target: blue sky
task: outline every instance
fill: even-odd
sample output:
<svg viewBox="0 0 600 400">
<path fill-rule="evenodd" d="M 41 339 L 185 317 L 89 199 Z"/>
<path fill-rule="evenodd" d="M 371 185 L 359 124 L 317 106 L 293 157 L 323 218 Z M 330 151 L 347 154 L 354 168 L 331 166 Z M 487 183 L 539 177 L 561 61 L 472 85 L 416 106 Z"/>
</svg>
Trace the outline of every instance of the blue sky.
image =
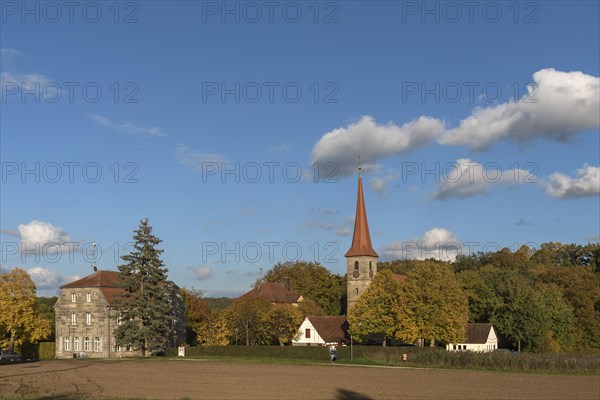
<svg viewBox="0 0 600 400">
<path fill-rule="evenodd" d="M 0 31 L 2 95 L 0 114 L 2 174 L 1 207 L 2 268 L 23 267 L 31 273 L 41 294 L 54 294 L 58 285 L 90 273 L 94 258 L 102 269 L 115 269 L 140 219 L 148 217 L 161 240 L 170 278 L 182 286 L 199 288 L 207 295 L 238 295 L 276 262 L 302 259 L 319 262 L 335 273 L 345 273 L 344 254 L 350 245 L 356 198 L 358 156 L 364 167 L 365 197 L 373 243 L 382 260 L 432 257 L 451 259 L 458 254 L 553 241 L 580 244 L 599 241 L 600 201 L 599 69 L 600 51 L 599 4 L 593 1 L 485 2 L 184 2 L 138 1 L 130 2 L 76 2 L 71 10 L 60 2 L 2 2 Z M 92 255 L 92 241 L 103 251 Z"/>
</svg>

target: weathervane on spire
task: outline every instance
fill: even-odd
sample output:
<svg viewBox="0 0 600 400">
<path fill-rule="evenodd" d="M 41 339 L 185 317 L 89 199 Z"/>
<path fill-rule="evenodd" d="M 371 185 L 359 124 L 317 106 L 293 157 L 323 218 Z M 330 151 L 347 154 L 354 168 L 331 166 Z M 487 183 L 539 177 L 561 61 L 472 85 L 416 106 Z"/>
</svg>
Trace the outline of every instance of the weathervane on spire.
<svg viewBox="0 0 600 400">
<path fill-rule="evenodd" d="M 360 160 L 360 154 L 358 157 L 358 176 L 361 177 L 362 172 L 362 168 Z"/>
</svg>

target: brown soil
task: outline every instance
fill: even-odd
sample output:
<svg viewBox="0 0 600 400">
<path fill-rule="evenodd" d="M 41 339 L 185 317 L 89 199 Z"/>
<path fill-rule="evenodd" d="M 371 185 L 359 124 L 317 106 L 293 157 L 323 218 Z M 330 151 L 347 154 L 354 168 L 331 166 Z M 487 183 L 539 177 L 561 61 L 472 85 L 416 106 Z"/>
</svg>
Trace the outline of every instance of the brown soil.
<svg viewBox="0 0 600 400">
<path fill-rule="evenodd" d="M 186 397 L 193 399 L 323 399 L 353 400 L 380 399 L 494 399 L 600 399 L 600 378 L 593 376 L 575 376 L 501 373 L 493 372 L 349 366 L 337 365 L 309 365 L 263 364 L 190 360 L 66 360 L 62 361 L 47 361 L 0 366 L 0 396 L 11 394 L 67 399 L 113 397 L 129 397 L 159 399 L 175 399 Z"/>
</svg>

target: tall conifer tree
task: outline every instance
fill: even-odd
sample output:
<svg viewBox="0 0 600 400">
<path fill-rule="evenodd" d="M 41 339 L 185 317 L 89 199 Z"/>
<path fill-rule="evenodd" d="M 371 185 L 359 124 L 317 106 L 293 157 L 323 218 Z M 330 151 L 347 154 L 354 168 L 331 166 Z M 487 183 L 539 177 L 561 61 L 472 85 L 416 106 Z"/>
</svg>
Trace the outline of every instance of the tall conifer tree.
<svg viewBox="0 0 600 400">
<path fill-rule="evenodd" d="M 115 307 L 119 314 L 120 321 L 116 333 L 116 340 L 119 346 L 126 346 L 131 345 L 135 349 L 141 350 L 143 356 L 164 352 L 171 332 L 172 310 L 167 282 L 167 269 L 160 258 L 163 250 L 155 248 L 162 241 L 152 234 L 152 228 L 146 219 L 140 222 L 139 228 L 135 230 L 133 250 L 128 254 L 121 257 L 125 264 L 119 265 L 120 276 L 118 285 L 125 291 L 117 297 Z"/>
</svg>

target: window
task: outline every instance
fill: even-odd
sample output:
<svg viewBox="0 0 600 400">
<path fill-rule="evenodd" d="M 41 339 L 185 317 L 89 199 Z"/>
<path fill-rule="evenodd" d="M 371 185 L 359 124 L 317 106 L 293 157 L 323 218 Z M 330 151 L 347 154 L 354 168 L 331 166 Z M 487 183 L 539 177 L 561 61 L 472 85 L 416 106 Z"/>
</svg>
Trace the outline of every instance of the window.
<svg viewBox="0 0 600 400">
<path fill-rule="evenodd" d="M 359 289 L 358 288 L 355 289 L 356 291 L 357 296 L 359 293 Z"/>
<path fill-rule="evenodd" d="M 91 293 L 86 293 L 86 302 L 91 302 Z"/>
<path fill-rule="evenodd" d="M 305 336 L 306 338 L 310 338 L 311 337 L 310 330 L 311 332 L 310 328 L 306 328 L 308 329 L 305 329 Z"/>
<path fill-rule="evenodd" d="M 90 339 L 89 337 L 85 337 L 84 340 L 84 351 L 90 351 Z"/>
<path fill-rule="evenodd" d="M 64 340 L 64 351 L 69 351 L 71 350 L 70 343 L 70 337 L 65 337 Z"/>
<path fill-rule="evenodd" d="M 86 325 L 91 325 L 92 320 L 91 317 L 91 313 L 87 312 L 86 315 Z"/>
<path fill-rule="evenodd" d="M 79 351 L 81 350 L 80 345 L 80 339 L 79 337 L 75 337 L 74 340 L 74 351 Z"/>
<path fill-rule="evenodd" d="M 73 325 L 77 325 L 77 317 L 76 313 L 72 313 L 71 316 L 71 324 Z"/>
<path fill-rule="evenodd" d="M 71 302 L 76 303 L 76 295 L 77 294 L 73 293 L 71 295 Z"/>
<path fill-rule="evenodd" d="M 354 265 L 354 269 L 355 271 L 359 270 L 359 265 L 358 261 L 355 261 Z"/>
<path fill-rule="evenodd" d="M 372 270 L 372 263 L 373 262 L 369 261 L 369 270 Z"/>
<path fill-rule="evenodd" d="M 116 323 L 117 325 L 121 325 L 122 320 L 121 319 L 121 313 L 119 313 L 117 314 Z"/>
<path fill-rule="evenodd" d="M 95 337 L 94 340 L 94 351 L 96 352 L 100 352 L 101 350 L 100 343 L 100 339 L 99 337 Z"/>
</svg>

